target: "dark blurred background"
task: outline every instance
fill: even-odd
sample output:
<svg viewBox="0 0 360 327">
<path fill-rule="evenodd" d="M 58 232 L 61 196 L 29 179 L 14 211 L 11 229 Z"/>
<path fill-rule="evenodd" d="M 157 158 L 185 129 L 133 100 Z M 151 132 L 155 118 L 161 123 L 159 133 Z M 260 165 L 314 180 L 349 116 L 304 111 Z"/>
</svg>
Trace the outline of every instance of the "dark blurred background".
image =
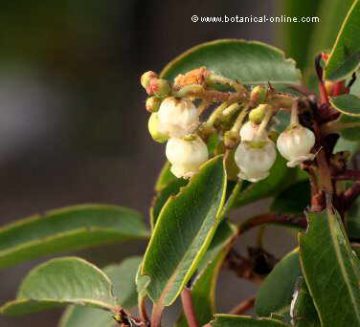
<svg viewBox="0 0 360 327">
<path fill-rule="evenodd" d="M 219 38 L 237 38 L 254 39 L 282 46 L 282 40 L 277 32 L 287 28 L 286 24 L 236 24 L 192 23 L 190 17 L 195 14 L 202 16 L 276 14 L 280 1 L 246 0 L 159 1 L 121 0 L 46 0 L 40 1 L 14 0 L 1 2 L 0 19 L 0 219 L 2 224 L 39 212 L 71 204 L 95 202 L 114 203 L 134 208 L 144 213 L 146 218 L 153 191 L 153 184 L 164 159 L 164 147 L 153 142 L 148 135 L 146 124 L 148 115 L 144 109 L 145 94 L 139 84 L 140 73 L 150 69 L 158 71 L 172 58 L 195 44 Z M 254 287 L 236 279 L 231 272 L 225 272 L 222 277 L 220 291 L 222 298 L 219 302 L 220 309 L 226 310 L 254 292 Z M 119 260 L 125 255 L 141 253 L 146 244 L 129 243 L 85 251 L 78 253 L 99 265 Z M 43 260 L 0 271 L 0 301 L 4 302 L 14 297 L 19 280 L 32 266 Z M 60 312 L 48 312 L 21 318 L 0 318 L 0 327 L 29 326 L 56 326 Z M 274 228 L 269 244 L 274 251 L 283 254 L 292 247 L 293 235 L 280 236 Z M 252 206 L 239 215 L 257 211 L 260 206 Z M 251 239 L 251 234 L 244 239 L 244 243 Z"/>
</svg>

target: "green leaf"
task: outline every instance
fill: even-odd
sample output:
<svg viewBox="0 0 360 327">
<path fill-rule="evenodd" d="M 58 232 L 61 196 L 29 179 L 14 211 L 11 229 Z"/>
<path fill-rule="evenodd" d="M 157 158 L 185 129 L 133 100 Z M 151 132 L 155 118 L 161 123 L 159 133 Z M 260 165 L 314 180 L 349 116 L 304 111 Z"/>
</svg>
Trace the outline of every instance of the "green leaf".
<svg viewBox="0 0 360 327">
<path fill-rule="evenodd" d="M 359 141 L 360 139 L 360 107 L 358 111 L 359 112 L 359 116 L 355 117 L 356 116 L 341 115 L 340 119 L 334 123 L 338 125 L 339 129 L 340 127 L 341 135 L 346 139 L 352 141 Z"/>
<path fill-rule="evenodd" d="M 346 219 L 349 238 L 353 240 L 360 240 L 360 197 L 358 197 L 356 201 L 354 203 L 349 211 L 348 211 Z"/>
<path fill-rule="evenodd" d="M 301 69 L 305 68 L 307 63 L 307 54 L 309 50 L 311 37 L 313 32 L 316 27 L 317 23 L 290 23 L 288 24 L 276 24 L 277 39 L 282 42 L 285 46 L 284 50 L 290 57 L 294 58 Z M 278 16 L 285 15 L 288 17 L 312 17 L 316 16 L 318 8 L 321 2 L 318 0 L 304 0 L 300 1 L 288 0 L 281 0 L 274 3 L 279 6 L 276 11 Z"/>
<path fill-rule="evenodd" d="M 87 326 L 96 327 L 114 327 L 119 326 L 114 320 L 111 314 L 103 310 L 89 307 L 71 306 L 67 308 L 67 309 L 61 319 L 58 327 L 83 327 Z"/>
<path fill-rule="evenodd" d="M 97 267 L 82 259 L 74 257 L 66 257 L 53 259 L 34 268 L 25 278 L 20 286 L 16 300 L 7 303 L 1 308 L 0 313 L 7 315 L 21 315 L 44 310 L 66 304 L 72 304 L 87 305 L 111 311 L 115 304 L 115 298 L 112 293 L 112 287 L 110 279 Z"/>
<path fill-rule="evenodd" d="M 209 322 L 216 311 L 215 299 L 215 295 L 217 283 L 217 279 L 223 262 L 228 252 L 230 243 L 236 232 L 236 228 L 228 223 L 225 219 L 220 224 L 210 245 L 208 250 L 198 267 L 196 278 L 192 287 L 192 298 L 197 320 L 201 326 Z M 188 326 L 185 316 L 182 314 L 176 326 L 179 327 L 184 327 Z"/>
<path fill-rule="evenodd" d="M 126 309 L 130 309 L 137 305 L 137 294 L 135 281 L 135 277 L 139 266 L 142 260 L 142 257 L 134 256 L 136 257 L 130 257 L 126 259 L 119 264 L 115 264 L 105 267 L 103 270 L 113 283 L 113 293 L 116 298 L 117 304 Z M 98 309 L 80 306 L 69 306 L 65 312 L 61 320 L 60 327 L 81 327 L 85 326 L 98 327 L 111 327 L 115 326 L 115 323 L 111 313 Z"/>
<path fill-rule="evenodd" d="M 162 168 L 159 175 L 157 180 L 155 184 L 155 191 L 159 192 L 160 191 L 164 188 L 170 183 L 177 180 L 177 178 L 170 172 L 171 165 L 167 160 L 166 162 Z"/>
<path fill-rule="evenodd" d="M 359 260 L 351 249 L 340 219 L 339 215 L 331 210 L 327 210 L 320 213 L 308 213 L 309 224 L 307 232 L 299 236 L 300 248 L 300 254 L 302 271 L 318 312 L 322 326 L 360 326 L 360 291 L 359 287 L 360 269 L 360 264 Z"/>
<path fill-rule="evenodd" d="M 257 315 L 263 317 L 269 317 L 273 314 L 283 316 L 286 320 L 290 320 L 290 306 L 295 288 L 297 278 L 301 276 L 301 272 L 299 260 L 299 250 L 298 248 L 288 254 L 277 263 L 274 268 L 264 281 L 260 287 L 257 294 L 255 305 Z"/>
<path fill-rule="evenodd" d="M 360 98 L 354 95 L 348 94 L 347 95 L 343 95 L 335 97 L 330 98 L 330 102 L 332 106 L 335 109 L 341 112 L 346 115 L 355 116 L 360 117 Z"/>
<path fill-rule="evenodd" d="M 193 69 L 203 66 L 216 73 L 228 78 L 238 80 L 245 84 L 258 84 L 263 83 L 282 84 L 287 83 L 294 84 L 299 84 L 301 79 L 300 71 L 296 69 L 294 61 L 285 58 L 283 52 L 278 49 L 262 43 L 231 39 L 225 39 L 205 43 L 192 48 L 182 54 L 169 63 L 162 71 L 161 76 L 167 79 L 173 79 L 179 74 L 183 74 Z"/>
<path fill-rule="evenodd" d="M 296 170 L 287 168 L 285 159 L 278 154 L 275 163 L 271 169 L 269 177 L 259 182 L 249 184 L 244 190 L 240 192 L 236 199 L 233 202 L 233 207 L 238 207 L 255 201 L 264 198 L 271 196 L 275 196 L 279 192 L 291 182 Z"/>
<path fill-rule="evenodd" d="M 360 1 L 355 0 L 342 26 L 334 46 L 327 62 L 325 69 L 325 79 L 338 80 L 344 79 L 359 67 L 360 59 Z"/>
<path fill-rule="evenodd" d="M 156 222 L 161 210 L 167 201 L 170 197 L 176 195 L 180 191 L 181 187 L 185 186 L 186 185 L 188 181 L 184 179 L 179 178 L 174 180 L 170 182 L 158 192 L 154 199 L 150 209 L 150 219 L 152 228 L 155 226 Z"/>
<path fill-rule="evenodd" d="M 147 292 L 150 297 L 159 307 L 171 305 L 179 294 L 194 272 L 198 264 L 209 245 L 219 223 L 219 217 L 224 201 L 226 186 L 226 177 L 221 157 L 215 157 L 203 165 L 199 173 L 193 177 L 187 186 L 183 188 L 179 194 L 168 201 L 164 208 L 162 209 L 145 254 L 144 259 L 137 283 L 147 285 Z M 145 283 L 143 278 L 148 279 Z"/>
<path fill-rule="evenodd" d="M 34 216 L 3 227 L 0 231 L 0 267 L 8 267 L 19 263 L 46 255 L 55 254 L 64 251 L 79 249 L 108 243 L 116 241 L 122 241 L 134 239 L 145 239 L 148 235 L 140 214 L 132 210 L 112 205 L 100 205 L 92 204 L 90 205 L 79 205 L 51 211 L 48 212 L 43 215 Z"/>
<path fill-rule="evenodd" d="M 314 73 L 314 59 L 316 55 L 331 48 L 336 40 L 336 36 L 353 2 L 353 0 L 320 0 L 319 8 L 316 15 L 320 18 L 320 23 L 315 24 L 313 33 L 312 33 L 310 38 L 311 40 L 308 53 L 308 65 Z"/>
<path fill-rule="evenodd" d="M 308 180 L 302 181 L 291 185 L 287 188 L 278 194 L 274 199 L 271 205 L 271 211 L 278 213 L 298 214 L 304 212 L 305 208 L 309 205 L 310 201 L 310 185 Z"/>
<path fill-rule="evenodd" d="M 296 327 L 320 327 L 320 323 L 314 303 L 312 298 L 308 290 L 305 282 L 303 277 L 299 277 L 297 281 L 297 285 L 296 290 L 293 297 L 292 304 L 292 324 Z"/>
<path fill-rule="evenodd" d="M 210 322 L 211 327 L 283 327 L 287 326 L 287 325 L 279 321 L 272 319 L 267 318 L 259 319 L 254 319 L 250 317 L 244 316 L 222 314 L 215 315 L 215 319 Z"/>
</svg>

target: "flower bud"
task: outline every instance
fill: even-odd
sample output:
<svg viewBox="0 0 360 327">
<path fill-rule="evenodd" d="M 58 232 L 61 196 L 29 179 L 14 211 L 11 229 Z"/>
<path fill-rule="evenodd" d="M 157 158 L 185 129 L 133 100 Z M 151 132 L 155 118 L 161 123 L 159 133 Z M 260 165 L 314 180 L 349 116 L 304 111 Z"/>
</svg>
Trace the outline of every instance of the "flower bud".
<svg viewBox="0 0 360 327">
<path fill-rule="evenodd" d="M 171 137 L 181 137 L 192 133 L 198 126 L 200 122 L 199 119 L 199 111 L 191 101 L 185 98 L 177 99 L 173 97 L 168 97 L 163 100 L 161 104 L 158 112 L 159 120 L 159 129 L 163 134 L 167 134 Z"/>
<path fill-rule="evenodd" d="M 150 134 L 154 141 L 158 142 L 159 143 L 163 143 L 167 141 L 168 140 L 168 136 L 167 135 L 160 132 L 159 129 L 159 123 L 158 114 L 156 113 L 152 113 L 148 121 L 148 129 Z"/>
<path fill-rule="evenodd" d="M 314 154 L 310 153 L 311 150 L 315 143 L 315 138 L 314 134 L 311 130 L 304 127 L 300 125 L 296 125 L 288 129 L 281 133 L 278 138 L 277 143 L 277 147 L 281 155 L 288 160 L 287 167 L 294 167 L 307 160 L 313 160 Z"/>
<path fill-rule="evenodd" d="M 142 87 L 146 89 L 149 86 L 150 80 L 155 79 L 159 76 L 154 72 L 153 71 L 149 71 L 142 74 L 140 82 L 141 82 Z"/>
<path fill-rule="evenodd" d="M 276 157 L 276 152 L 274 143 L 269 140 L 261 142 L 241 142 L 235 152 L 234 158 L 236 163 L 240 170 L 238 177 L 242 179 L 247 180 L 251 182 L 256 182 L 260 180 L 264 179 L 269 175 L 269 171 L 275 161 Z"/>
<path fill-rule="evenodd" d="M 264 102 L 266 100 L 267 92 L 266 88 L 263 86 L 259 85 L 255 87 L 254 87 L 251 92 L 250 95 L 250 101 L 255 104 L 260 104 Z"/>
<path fill-rule="evenodd" d="M 147 111 L 152 112 L 157 112 L 159 109 L 161 103 L 161 99 L 158 98 L 154 96 L 147 98 L 145 106 Z"/>
<path fill-rule="evenodd" d="M 225 132 L 224 137 L 224 143 L 226 148 L 231 149 L 235 147 L 238 143 L 240 139 L 239 134 L 236 132 L 230 130 L 230 131 Z"/>
<path fill-rule="evenodd" d="M 248 141 L 252 141 L 255 139 L 259 126 L 260 125 L 255 124 L 250 121 L 248 121 L 242 126 L 239 133 L 241 141 L 241 142 Z"/>
<path fill-rule="evenodd" d="M 151 79 L 146 89 L 147 93 L 150 95 L 154 95 L 158 97 L 165 97 L 169 95 L 171 91 L 171 88 L 169 82 L 164 79 L 160 79 L 155 78 Z"/>
<path fill-rule="evenodd" d="M 260 124 L 263 119 L 265 115 L 266 109 L 267 111 L 268 105 L 266 104 L 261 104 L 257 106 L 257 107 L 250 111 L 249 115 L 249 119 L 252 123 L 256 124 Z"/>
<path fill-rule="evenodd" d="M 171 167 L 171 171 L 176 177 L 181 178 L 189 178 L 193 176 L 198 171 L 200 166 L 208 159 L 208 150 L 206 145 L 199 136 L 195 135 L 191 135 L 190 137 L 180 138 L 172 138 L 167 142 L 166 149 L 166 156 L 169 161 L 172 165 Z"/>
</svg>

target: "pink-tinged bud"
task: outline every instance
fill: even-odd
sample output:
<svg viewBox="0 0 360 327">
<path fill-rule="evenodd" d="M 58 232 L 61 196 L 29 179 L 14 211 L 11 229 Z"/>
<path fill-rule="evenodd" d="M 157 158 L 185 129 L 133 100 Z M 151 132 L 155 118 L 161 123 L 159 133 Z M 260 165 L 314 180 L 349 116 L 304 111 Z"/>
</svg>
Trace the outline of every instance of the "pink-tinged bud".
<svg viewBox="0 0 360 327">
<path fill-rule="evenodd" d="M 256 182 L 265 179 L 269 175 L 269 171 L 275 161 L 276 157 L 276 152 L 274 143 L 269 140 L 259 142 L 241 142 L 235 152 L 234 158 L 236 163 L 240 170 L 239 177 L 241 179 L 247 180 L 251 182 Z"/>
<path fill-rule="evenodd" d="M 146 89 L 147 93 L 150 95 L 154 95 L 158 97 L 165 97 L 169 95 L 171 91 L 171 88 L 169 82 L 163 79 L 151 79 L 147 88 Z"/>
<path fill-rule="evenodd" d="M 263 86 L 257 85 L 259 86 L 254 87 L 251 92 L 250 95 L 250 101 L 254 104 L 260 104 L 265 102 L 267 95 L 267 89 Z"/>
<path fill-rule="evenodd" d="M 158 98 L 154 96 L 151 96 L 153 97 L 149 97 L 146 101 L 146 105 L 145 106 L 147 111 L 150 112 L 157 112 L 159 109 L 161 103 L 161 99 Z"/>
<path fill-rule="evenodd" d="M 154 79 L 158 78 L 158 76 L 155 72 L 151 71 L 150 71 L 143 73 L 140 80 L 142 87 L 146 89 L 148 87 L 151 80 Z"/>
<path fill-rule="evenodd" d="M 294 167 L 300 164 L 304 161 L 314 159 L 314 154 L 310 153 L 315 143 L 315 135 L 311 130 L 304 127 L 300 125 L 296 125 L 288 129 L 280 134 L 277 140 L 277 147 L 281 155 L 288 160 L 287 167 Z"/>
</svg>

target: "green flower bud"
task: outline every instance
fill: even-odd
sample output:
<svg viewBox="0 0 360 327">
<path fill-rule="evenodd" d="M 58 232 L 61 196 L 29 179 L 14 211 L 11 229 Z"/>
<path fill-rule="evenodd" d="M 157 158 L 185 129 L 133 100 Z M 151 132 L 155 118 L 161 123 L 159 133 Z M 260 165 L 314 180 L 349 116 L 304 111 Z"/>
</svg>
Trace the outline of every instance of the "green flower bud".
<svg viewBox="0 0 360 327">
<path fill-rule="evenodd" d="M 142 87 L 146 89 L 149 85 L 151 80 L 158 77 L 158 76 L 155 72 L 151 71 L 149 71 L 142 74 L 141 79 L 141 83 Z"/>
<path fill-rule="evenodd" d="M 228 131 L 224 134 L 224 144 L 226 148 L 231 149 L 233 148 L 239 143 L 240 139 L 239 133 L 235 132 L 237 131 L 230 131 L 232 130 Z"/>
<path fill-rule="evenodd" d="M 148 123 L 148 129 L 150 134 L 154 141 L 158 142 L 159 143 L 163 143 L 167 141 L 168 140 L 168 136 L 160 132 L 159 133 L 158 127 L 159 129 L 159 123 L 158 114 L 156 113 L 152 113 L 150 116 Z"/>
<path fill-rule="evenodd" d="M 252 89 L 250 96 L 250 100 L 255 104 L 265 103 L 264 102 L 265 100 L 267 95 L 267 91 L 265 87 L 263 86 L 258 85 Z"/>
<path fill-rule="evenodd" d="M 249 115 L 249 119 L 252 123 L 256 124 L 260 124 L 263 119 L 265 115 L 266 110 L 268 110 L 268 105 L 266 104 L 260 104 L 254 109 L 250 111 Z"/>
<path fill-rule="evenodd" d="M 150 97 L 146 100 L 146 110 L 150 112 L 157 112 L 159 108 L 161 103 L 161 99 L 158 98 L 154 96 Z"/>
</svg>

